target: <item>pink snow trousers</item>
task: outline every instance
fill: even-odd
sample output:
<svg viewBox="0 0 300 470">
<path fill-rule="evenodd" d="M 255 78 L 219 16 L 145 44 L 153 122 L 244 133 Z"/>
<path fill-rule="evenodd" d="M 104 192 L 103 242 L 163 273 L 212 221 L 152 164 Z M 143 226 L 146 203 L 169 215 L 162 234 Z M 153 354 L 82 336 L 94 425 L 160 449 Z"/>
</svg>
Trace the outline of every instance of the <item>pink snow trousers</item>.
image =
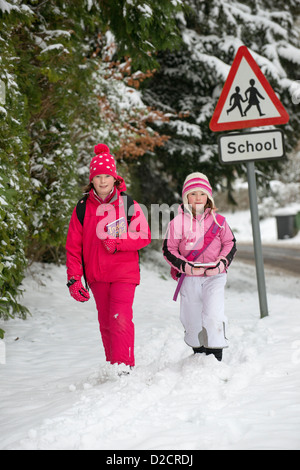
<svg viewBox="0 0 300 470">
<path fill-rule="evenodd" d="M 131 366 L 135 366 L 134 351 L 134 333 L 133 312 L 132 307 L 134 299 L 136 284 L 115 282 L 111 283 L 105 282 L 94 282 L 90 286 L 94 296 L 98 312 L 98 317 L 101 335 L 107 361 L 113 364 L 125 364 Z"/>
</svg>

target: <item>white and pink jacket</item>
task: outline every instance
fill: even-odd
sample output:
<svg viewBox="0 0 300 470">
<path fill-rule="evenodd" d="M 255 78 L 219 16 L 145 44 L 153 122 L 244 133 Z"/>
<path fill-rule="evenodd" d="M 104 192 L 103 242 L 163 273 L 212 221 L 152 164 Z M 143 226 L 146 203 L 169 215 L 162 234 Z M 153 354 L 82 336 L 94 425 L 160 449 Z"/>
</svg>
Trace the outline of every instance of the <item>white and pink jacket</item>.
<svg viewBox="0 0 300 470">
<path fill-rule="evenodd" d="M 236 252 L 236 240 L 225 218 L 216 216 L 210 209 L 206 209 L 204 213 L 195 217 L 181 205 L 178 210 L 178 214 L 169 224 L 163 244 L 163 255 L 172 268 L 171 272 L 174 278 L 178 277 L 181 274 L 185 274 L 185 264 L 192 260 L 191 255 L 196 246 L 199 251 L 199 255 L 195 260 L 194 256 L 193 261 L 202 262 L 214 262 L 220 257 L 226 258 L 226 267 L 228 268 Z M 211 237 L 212 241 L 205 248 L 205 235 L 216 230 L 216 235 Z"/>
</svg>

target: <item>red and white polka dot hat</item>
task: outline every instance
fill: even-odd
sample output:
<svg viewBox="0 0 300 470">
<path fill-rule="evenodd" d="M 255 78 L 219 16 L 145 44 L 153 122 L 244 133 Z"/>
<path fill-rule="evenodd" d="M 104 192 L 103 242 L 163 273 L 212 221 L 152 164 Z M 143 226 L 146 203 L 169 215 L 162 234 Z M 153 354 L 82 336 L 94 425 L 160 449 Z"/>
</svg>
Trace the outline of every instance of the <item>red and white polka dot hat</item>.
<svg viewBox="0 0 300 470">
<path fill-rule="evenodd" d="M 108 174 L 112 176 L 116 179 L 120 179 L 119 178 L 116 171 L 116 165 L 114 157 L 110 153 L 109 147 L 104 144 L 97 144 L 94 148 L 95 155 L 91 161 L 90 166 L 90 183 L 94 177 L 98 175 L 104 174 Z"/>
</svg>

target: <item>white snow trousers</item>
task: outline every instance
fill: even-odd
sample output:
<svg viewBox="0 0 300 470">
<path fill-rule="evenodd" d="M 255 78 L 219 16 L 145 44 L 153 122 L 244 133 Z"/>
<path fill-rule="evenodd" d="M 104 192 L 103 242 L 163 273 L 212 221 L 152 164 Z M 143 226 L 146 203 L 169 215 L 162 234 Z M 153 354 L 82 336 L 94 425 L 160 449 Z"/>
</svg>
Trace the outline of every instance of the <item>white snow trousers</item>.
<svg viewBox="0 0 300 470">
<path fill-rule="evenodd" d="M 226 272 L 218 275 L 209 277 L 185 277 L 181 289 L 180 318 L 185 330 L 185 341 L 189 346 L 194 348 L 202 346 L 209 348 L 223 349 L 229 346 L 225 335 L 225 328 L 227 321 L 224 311 L 224 292 L 227 279 Z"/>
</svg>

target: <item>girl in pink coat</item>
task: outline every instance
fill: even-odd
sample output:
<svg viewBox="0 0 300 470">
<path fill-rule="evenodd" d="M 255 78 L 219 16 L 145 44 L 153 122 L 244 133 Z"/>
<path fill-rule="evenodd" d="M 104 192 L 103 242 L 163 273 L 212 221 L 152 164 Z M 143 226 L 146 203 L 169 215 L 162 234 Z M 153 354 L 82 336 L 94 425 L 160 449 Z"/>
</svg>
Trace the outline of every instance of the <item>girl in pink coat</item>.
<svg viewBox="0 0 300 470">
<path fill-rule="evenodd" d="M 127 189 L 123 178 L 117 175 L 115 161 L 107 146 L 99 143 L 95 148 L 95 156 L 90 163 L 90 182 L 86 201 L 82 200 L 77 204 L 85 204 L 85 211 L 83 221 L 78 216 L 78 207 L 74 208 L 69 227 L 66 245 L 68 286 L 72 297 L 77 301 L 84 302 L 90 299 L 88 290 L 83 287 L 81 279 L 85 274 L 87 285 L 91 288 L 97 307 L 101 335 L 107 361 L 113 364 L 124 364 L 128 368 L 135 366 L 134 349 L 134 329 L 132 308 L 136 286 L 140 283 L 139 256 L 138 251 L 150 243 L 151 239 L 149 227 L 145 217 L 137 201 L 132 201 L 133 205 L 128 209 L 128 197 L 122 193 Z M 131 217 L 128 227 L 127 208 Z"/>
<path fill-rule="evenodd" d="M 224 217 L 215 213 L 215 206 L 211 186 L 206 176 L 197 172 L 189 175 L 185 180 L 182 193 L 183 203 L 179 208 L 179 213 L 169 224 L 163 245 L 163 253 L 166 260 L 171 266 L 171 274 L 178 283 L 174 297 L 175 301 L 179 292 L 181 297 L 180 318 L 185 330 L 185 341 L 197 353 L 213 354 L 221 362 L 223 349 L 228 346 L 225 334 L 224 291 L 227 277 L 226 272 L 236 252 L 235 238 Z"/>
</svg>

